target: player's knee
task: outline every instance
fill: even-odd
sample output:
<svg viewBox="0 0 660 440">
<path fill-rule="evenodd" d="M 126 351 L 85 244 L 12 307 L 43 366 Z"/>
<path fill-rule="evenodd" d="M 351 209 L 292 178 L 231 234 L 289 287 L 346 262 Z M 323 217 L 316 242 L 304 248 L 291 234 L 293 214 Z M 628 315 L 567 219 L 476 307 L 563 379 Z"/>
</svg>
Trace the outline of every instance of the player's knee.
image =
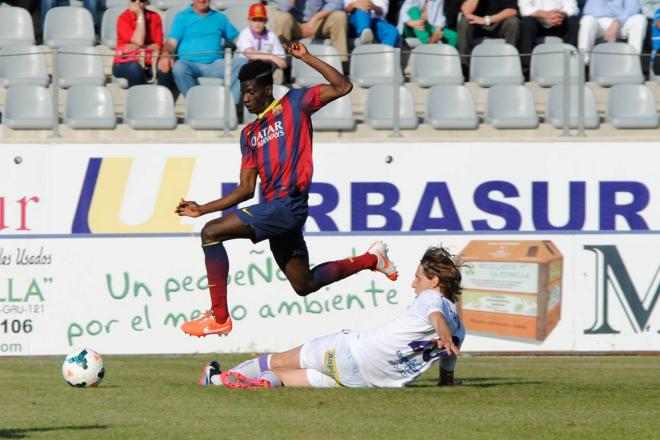
<svg viewBox="0 0 660 440">
<path fill-rule="evenodd" d="M 200 234 L 202 243 L 205 244 L 211 243 L 217 241 L 219 241 L 209 224 L 206 224 L 202 229 Z"/>
<path fill-rule="evenodd" d="M 303 297 L 315 292 L 320 288 L 314 284 L 316 283 L 302 283 L 298 282 L 296 283 L 292 283 L 292 286 L 297 295 Z"/>
</svg>

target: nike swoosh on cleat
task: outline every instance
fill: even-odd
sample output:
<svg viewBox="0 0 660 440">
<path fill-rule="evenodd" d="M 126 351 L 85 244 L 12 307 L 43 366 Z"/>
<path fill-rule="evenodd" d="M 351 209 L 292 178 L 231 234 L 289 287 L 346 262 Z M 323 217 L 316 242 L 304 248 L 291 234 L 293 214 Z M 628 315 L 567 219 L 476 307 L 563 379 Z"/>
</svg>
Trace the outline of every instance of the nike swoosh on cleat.
<svg viewBox="0 0 660 440">
<path fill-rule="evenodd" d="M 389 268 L 389 263 L 387 259 L 380 251 L 376 251 L 383 260 L 384 263 L 383 268 L 384 270 L 388 268 Z"/>
</svg>

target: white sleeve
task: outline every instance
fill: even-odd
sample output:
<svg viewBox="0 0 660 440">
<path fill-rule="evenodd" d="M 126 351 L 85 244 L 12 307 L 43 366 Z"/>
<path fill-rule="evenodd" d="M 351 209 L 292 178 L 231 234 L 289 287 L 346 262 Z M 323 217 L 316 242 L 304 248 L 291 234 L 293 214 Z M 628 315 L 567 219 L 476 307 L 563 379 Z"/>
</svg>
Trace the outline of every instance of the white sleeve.
<svg viewBox="0 0 660 440">
<path fill-rule="evenodd" d="M 243 52 L 247 49 L 252 49 L 252 41 L 249 29 L 245 29 L 240 32 L 239 36 L 236 42 L 237 51 Z"/>
<path fill-rule="evenodd" d="M 344 0 L 344 8 L 345 8 L 350 4 L 358 0 Z"/>
<path fill-rule="evenodd" d="M 578 15 L 579 11 L 576 0 L 563 0 L 561 10 L 567 14 L 567 16 L 574 16 Z"/>
<path fill-rule="evenodd" d="M 268 33 L 270 33 L 272 37 L 273 49 L 273 54 L 279 57 L 285 58 L 286 55 L 282 45 L 279 39 L 275 33 L 271 32 Z"/>
<path fill-rule="evenodd" d="M 518 0 L 518 6 L 520 13 L 521 16 L 531 16 L 537 9 L 536 5 L 535 5 L 533 0 Z"/>
<path fill-rule="evenodd" d="M 377 17 L 384 18 L 387 14 L 389 7 L 389 0 L 372 0 L 375 5 L 381 8 L 382 12 L 381 16 L 376 14 Z"/>
<path fill-rule="evenodd" d="M 415 312 L 418 317 L 425 320 L 425 321 L 429 321 L 428 317 L 431 313 L 438 312 L 442 313 L 445 317 L 447 312 L 443 306 L 443 302 L 441 297 L 432 293 L 422 292 L 415 302 Z"/>
<path fill-rule="evenodd" d="M 404 33 L 403 32 L 403 27 L 405 23 L 409 19 L 408 14 L 409 9 L 415 6 L 415 0 L 406 0 L 401 7 L 399 14 L 398 26 L 397 27 L 400 34 Z"/>
</svg>

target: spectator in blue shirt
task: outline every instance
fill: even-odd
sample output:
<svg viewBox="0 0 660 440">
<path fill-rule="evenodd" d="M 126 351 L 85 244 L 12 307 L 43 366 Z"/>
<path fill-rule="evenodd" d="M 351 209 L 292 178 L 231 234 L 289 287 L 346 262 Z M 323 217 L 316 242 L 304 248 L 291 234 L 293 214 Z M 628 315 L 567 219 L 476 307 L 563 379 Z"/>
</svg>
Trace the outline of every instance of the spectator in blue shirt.
<svg viewBox="0 0 660 440">
<path fill-rule="evenodd" d="M 225 15 L 209 8 L 210 0 L 193 0 L 193 5 L 178 13 L 175 17 L 158 63 L 159 70 L 164 73 L 172 71 L 177 88 L 185 96 L 190 88 L 199 84 L 198 77 L 209 77 L 224 78 L 225 66 L 223 43 L 223 39 L 231 44 L 238 36 L 239 32 L 230 22 Z M 240 103 L 240 86 L 237 78 L 240 67 L 247 61 L 233 56 L 231 70 L 231 89 L 235 103 Z M 176 59 L 170 55 L 177 53 Z"/>
<path fill-rule="evenodd" d="M 578 37 L 578 48 L 585 52 L 585 62 L 589 62 L 590 54 L 597 38 L 601 38 L 606 42 L 614 42 L 619 38 L 624 38 L 634 48 L 641 53 L 642 46 L 646 32 L 647 24 L 646 18 L 640 12 L 640 6 L 637 0 L 588 0 L 583 11 L 583 16 L 580 22 Z"/>
<path fill-rule="evenodd" d="M 338 51 L 342 62 L 346 62 L 348 58 L 348 48 L 347 44 L 348 26 L 347 16 L 344 10 L 343 0 L 276 0 L 277 11 L 273 16 L 273 30 L 283 41 L 287 41 L 304 38 L 330 38 L 332 46 Z"/>
</svg>

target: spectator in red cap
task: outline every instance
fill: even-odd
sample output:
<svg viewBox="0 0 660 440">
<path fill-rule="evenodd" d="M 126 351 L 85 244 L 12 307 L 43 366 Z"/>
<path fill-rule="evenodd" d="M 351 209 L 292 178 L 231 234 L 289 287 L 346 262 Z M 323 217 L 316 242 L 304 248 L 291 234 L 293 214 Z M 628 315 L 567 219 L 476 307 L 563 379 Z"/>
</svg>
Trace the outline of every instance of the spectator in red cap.
<svg viewBox="0 0 660 440">
<path fill-rule="evenodd" d="M 239 35 L 236 44 L 239 58 L 251 60 L 262 60 L 270 63 L 277 69 L 273 75 L 275 83 L 280 84 L 283 82 L 283 71 L 287 66 L 286 55 L 277 35 L 266 28 L 266 24 L 268 20 L 266 8 L 262 3 L 255 3 L 250 6 L 248 14 L 248 28 L 242 30 Z"/>
</svg>

